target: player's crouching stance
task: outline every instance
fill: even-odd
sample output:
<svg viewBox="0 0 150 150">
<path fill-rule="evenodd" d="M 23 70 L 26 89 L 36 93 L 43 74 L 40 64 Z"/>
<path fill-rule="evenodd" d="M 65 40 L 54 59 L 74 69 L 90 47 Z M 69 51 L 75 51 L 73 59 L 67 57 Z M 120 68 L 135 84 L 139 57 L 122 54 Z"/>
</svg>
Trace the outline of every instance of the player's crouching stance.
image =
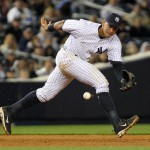
<svg viewBox="0 0 150 150">
<path fill-rule="evenodd" d="M 58 53 L 56 57 L 56 66 L 52 73 L 49 76 L 44 86 L 28 94 L 17 102 L 11 105 L 0 108 L 0 115 L 2 122 L 2 124 L 6 134 L 11 134 L 11 123 L 16 113 L 23 109 L 31 106 L 38 103 L 48 101 L 55 97 L 59 92 L 75 79 L 76 79 L 96 89 L 96 92 L 99 103 L 104 110 L 113 126 L 114 130 L 118 137 L 122 137 L 140 118 L 136 115 L 126 120 L 122 120 L 118 115 L 109 92 L 108 82 L 104 75 L 93 65 L 91 65 L 88 61 L 92 53 L 97 53 L 97 54 L 105 52 L 108 56 L 108 59 L 111 63 L 113 67 L 114 72 L 118 80 L 121 84 L 120 91 L 125 91 L 135 86 L 136 85 L 135 78 L 133 74 L 123 69 L 122 65 L 121 52 L 122 49 L 120 41 L 116 34 L 121 22 L 121 17 L 117 14 L 112 13 L 105 18 L 102 22 L 102 24 L 96 23 L 91 22 L 83 19 L 77 20 L 69 19 L 56 22 L 52 24 L 43 17 L 41 19 L 41 25 L 45 31 L 57 31 L 62 30 L 70 34 L 64 45 Z"/>
</svg>

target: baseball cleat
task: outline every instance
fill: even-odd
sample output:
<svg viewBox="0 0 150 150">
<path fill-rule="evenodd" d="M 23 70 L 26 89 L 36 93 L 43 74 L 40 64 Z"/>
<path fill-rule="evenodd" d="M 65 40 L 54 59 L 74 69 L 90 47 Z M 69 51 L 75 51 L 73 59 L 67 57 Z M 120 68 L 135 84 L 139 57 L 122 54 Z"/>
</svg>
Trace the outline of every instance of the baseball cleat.
<svg viewBox="0 0 150 150">
<path fill-rule="evenodd" d="M 126 120 L 121 120 L 117 129 L 115 129 L 115 132 L 118 136 L 120 138 L 125 134 L 126 134 L 127 131 L 133 126 L 134 126 L 139 119 L 140 118 L 136 115 L 135 115 L 130 118 Z"/>
<path fill-rule="evenodd" d="M 12 115 L 8 112 L 7 107 L 0 107 L 0 117 L 2 121 L 2 125 L 4 130 L 6 134 L 10 135 L 11 133 L 11 125 Z"/>
</svg>

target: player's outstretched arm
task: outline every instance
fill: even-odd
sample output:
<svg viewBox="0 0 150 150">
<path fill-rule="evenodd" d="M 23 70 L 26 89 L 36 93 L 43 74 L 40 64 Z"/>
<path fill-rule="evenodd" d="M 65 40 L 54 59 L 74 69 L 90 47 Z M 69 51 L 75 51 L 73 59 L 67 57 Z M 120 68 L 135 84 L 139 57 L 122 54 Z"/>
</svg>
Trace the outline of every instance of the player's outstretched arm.
<svg viewBox="0 0 150 150">
<path fill-rule="evenodd" d="M 63 20 L 53 23 L 52 22 L 47 20 L 47 19 L 44 18 L 46 17 L 42 17 L 41 20 L 41 26 L 42 26 L 44 30 L 48 32 L 49 31 L 50 32 L 62 30 L 62 27 L 65 21 L 66 20 Z"/>
<path fill-rule="evenodd" d="M 121 85 L 120 90 L 122 91 L 126 91 L 134 87 L 137 83 L 136 83 L 134 74 L 124 69 L 123 68 L 122 62 L 112 61 L 111 62 L 112 66 L 113 64 L 113 69 L 116 76 L 119 81 L 120 81 Z"/>
</svg>

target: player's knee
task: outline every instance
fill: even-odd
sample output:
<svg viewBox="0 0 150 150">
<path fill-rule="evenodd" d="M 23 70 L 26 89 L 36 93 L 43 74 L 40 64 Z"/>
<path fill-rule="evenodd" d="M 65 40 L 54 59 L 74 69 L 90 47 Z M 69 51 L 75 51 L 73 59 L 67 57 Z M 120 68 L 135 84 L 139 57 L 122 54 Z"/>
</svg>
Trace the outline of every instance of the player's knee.
<svg viewBox="0 0 150 150">
<path fill-rule="evenodd" d="M 52 99 L 54 96 L 50 91 L 47 91 L 42 88 L 38 88 L 40 89 L 37 89 L 37 93 L 36 93 L 38 98 L 40 102 L 46 102 Z"/>
<path fill-rule="evenodd" d="M 104 80 L 101 84 L 100 82 L 96 88 L 96 93 L 107 92 L 109 92 L 109 84 L 107 80 Z"/>
</svg>

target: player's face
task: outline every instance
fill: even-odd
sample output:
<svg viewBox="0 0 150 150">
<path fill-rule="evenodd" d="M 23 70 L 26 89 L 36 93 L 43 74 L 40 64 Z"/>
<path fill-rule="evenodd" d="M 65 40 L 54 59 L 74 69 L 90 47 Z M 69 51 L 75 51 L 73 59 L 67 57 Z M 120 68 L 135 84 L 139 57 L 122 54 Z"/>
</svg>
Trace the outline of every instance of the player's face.
<svg viewBox="0 0 150 150">
<path fill-rule="evenodd" d="M 103 35 L 102 36 L 106 38 L 108 38 L 115 34 L 117 31 L 119 29 L 113 26 L 109 25 L 109 23 L 105 20 L 104 22 L 103 20 L 102 27 L 102 33 Z"/>
</svg>

